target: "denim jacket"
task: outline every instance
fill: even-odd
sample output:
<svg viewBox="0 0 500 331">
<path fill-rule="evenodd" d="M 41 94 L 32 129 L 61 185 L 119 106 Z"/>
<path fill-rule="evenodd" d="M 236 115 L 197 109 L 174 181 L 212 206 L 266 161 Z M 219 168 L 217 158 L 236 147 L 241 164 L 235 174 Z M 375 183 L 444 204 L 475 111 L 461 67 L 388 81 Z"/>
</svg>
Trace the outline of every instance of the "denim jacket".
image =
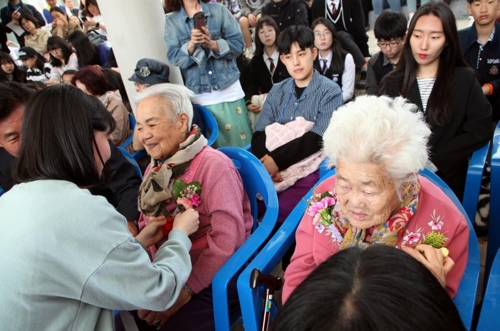
<svg viewBox="0 0 500 331">
<path fill-rule="evenodd" d="M 235 59 L 242 53 L 244 45 L 241 30 L 237 21 L 224 6 L 218 3 L 201 3 L 202 9 L 206 17 L 207 27 L 213 40 L 217 42 L 219 49 L 218 53 L 211 50 L 206 50 L 199 45 L 190 57 L 188 50 L 188 43 L 191 38 L 191 31 L 194 27 L 194 20 L 187 15 L 183 7 L 178 11 L 171 13 L 166 16 L 164 37 L 167 48 L 167 57 L 170 63 L 180 68 L 184 78 L 186 86 L 195 93 L 203 93 L 226 88 L 239 79 L 239 73 Z"/>
</svg>

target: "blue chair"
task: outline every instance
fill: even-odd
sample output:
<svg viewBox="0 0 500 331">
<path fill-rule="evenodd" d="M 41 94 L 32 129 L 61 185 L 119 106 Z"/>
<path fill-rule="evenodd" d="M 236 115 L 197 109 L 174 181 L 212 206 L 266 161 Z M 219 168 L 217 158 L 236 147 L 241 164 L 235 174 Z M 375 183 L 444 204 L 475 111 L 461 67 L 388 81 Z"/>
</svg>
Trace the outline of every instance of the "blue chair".
<svg viewBox="0 0 500 331">
<path fill-rule="evenodd" d="M 462 204 L 471 222 L 474 222 L 476 214 L 478 199 L 480 191 L 482 177 L 484 170 L 488 153 L 490 146 L 490 142 L 487 142 L 483 147 L 475 151 L 470 158 L 468 168 Z"/>
<path fill-rule="evenodd" d="M 266 169 L 254 155 L 240 148 L 234 147 L 224 147 L 219 150 L 232 159 L 242 178 L 245 190 L 250 201 L 252 214 L 254 221 L 254 227 L 251 235 L 221 268 L 215 275 L 212 282 L 213 302 L 215 322 L 216 330 L 221 331 L 225 330 L 229 331 L 233 316 L 229 316 L 229 309 L 227 291 L 228 284 L 243 268 L 248 262 L 259 250 L 270 236 L 276 222 L 278 214 L 278 201 L 277 194 L 272 181 Z M 257 194 L 261 196 L 266 208 L 265 214 L 258 224 L 257 213 Z"/>
<path fill-rule="evenodd" d="M 498 314 L 500 311 L 500 251 L 497 253 L 492 265 L 489 276 L 488 282 L 484 296 L 478 323 L 476 331 L 486 331 L 495 330 L 498 326 Z"/>
<path fill-rule="evenodd" d="M 262 272 L 268 274 L 272 271 L 295 240 L 295 232 L 307 207 L 307 201 L 313 193 L 313 187 L 294 209 L 277 232 L 244 270 L 239 277 L 237 283 L 245 330 L 250 331 L 260 330 L 262 314 L 262 299 L 259 295 L 259 290 L 251 290 L 250 285 L 250 278 L 252 270 L 256 268 Z M 471 326 L 480 270 L 480 257 L 479 246 L 471 223 L 461 204 L 452 191 L 439 177 L 425 168 L 420 174 L 428 179 L 444 191 L 466 217 L 470 229 L 468 260 L 465 271 L 454 302 L 466 327 L 470 330 Z M 334 169 L 322 176 L 319 182 L 336 173 Z"/>
<path fill-rule="evenodd" d="M 212 113 L 205 107 L 197 104 L 193 106 L 198 110 L 198 111 L 205 126 L 205 130 L 207 135 L 206 137 L 208 141 L 208 146 L 212 146 L 212 145 L 216 140 L 218 138 L 219 132 L 218 124 L 216 119 Z"/>
<path fill-rule="evenodd" d="M 491 161 L 490 202 L 490 214 L 489 219 L 488 240 L 485 270 L 485 286 L 495 257 L 500 247 L 500 205 L 497 203 L 500 202 L 500 121 L 494 132 L 491 156 Z"/>
<path fill-rule="evenodd" d="M 136 172 L 142 180 L 142 178 L 143 176 L 140 168 L 137 162 L 133 156 L 128 151 L 121 147 L 118 147 L 118 148 L 123 155 L 134 167 L 136 171 Z"/>
<path fill-rule="evenodd" d="M 3 195 L 4 191 L 4 189 L 2 188 L 0 188 L 0 197 Z"/>
</svg>

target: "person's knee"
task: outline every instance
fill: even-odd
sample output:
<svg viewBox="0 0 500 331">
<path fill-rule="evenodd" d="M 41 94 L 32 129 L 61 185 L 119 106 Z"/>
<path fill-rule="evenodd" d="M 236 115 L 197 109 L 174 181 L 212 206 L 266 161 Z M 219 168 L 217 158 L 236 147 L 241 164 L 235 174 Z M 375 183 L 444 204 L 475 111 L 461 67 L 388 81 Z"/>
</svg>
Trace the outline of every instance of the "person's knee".
<svg viewBox="0 0 500 331">
<path fill-rule="evenodd" d="M 241 18 L 240 16 L 239 23 L 241 28 L 244 29 L 242 28 L 247 28 L 248 30 L 249 26 L 249 22 L 247 17 L 243 16 Z"/>
</svg>

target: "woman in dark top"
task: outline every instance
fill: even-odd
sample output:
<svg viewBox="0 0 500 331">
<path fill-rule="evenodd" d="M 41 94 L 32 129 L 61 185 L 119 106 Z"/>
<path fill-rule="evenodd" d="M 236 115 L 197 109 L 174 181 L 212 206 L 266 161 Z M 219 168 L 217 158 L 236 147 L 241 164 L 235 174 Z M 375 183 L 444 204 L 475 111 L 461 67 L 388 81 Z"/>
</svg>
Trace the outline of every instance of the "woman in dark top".
<svg viewBox="0 0 500 331">
<path fill-rule="evenodd" d="M 0 52 L 0 82 L 7 82 L 14 81 L 22 83 L 26 83 L 26 75 L 25 71 L 21 69 L 15 64 L 13 60 L 8 53 Z"/>
<path fill-rule="evenodd" d="M 254 37 L 256 49 L 253 57 L 251 61 L 248 76 L 248 87 L 245 92 L 247 108 L 251 119 L 254 124 L 265 100 L 265 96 L 271 89 L 274 84 L 282 81 L 290 76 L 285 66 L 281 61 L 276 42 L 280 33 L 280 30 L 276 22 L 269 16 L 265 15 L 260 18 L 256 25 Z"/>
<path fill-rule="evenodd" d="M 463 195 L 468 159 L 473 152 L 483 146 L 492 136 L 493 131 L 491 113 L 491 106 L 484 95 L 472 69 L 468 67 L 461 52 L 454 14 L 444 2 L 431 2 L 422 6 L 415 14 L 408 30 L 408 38 L 401 58 L 393 72 L 387 75 L 382 82 L 382 94 L 394 96 L 402 95 L 418 106 L 423 113 L 433 133 L 429 142 L 430 161 L 426 166 L 438 174 L 454 191 L 460 199 Z"/>
</svg>

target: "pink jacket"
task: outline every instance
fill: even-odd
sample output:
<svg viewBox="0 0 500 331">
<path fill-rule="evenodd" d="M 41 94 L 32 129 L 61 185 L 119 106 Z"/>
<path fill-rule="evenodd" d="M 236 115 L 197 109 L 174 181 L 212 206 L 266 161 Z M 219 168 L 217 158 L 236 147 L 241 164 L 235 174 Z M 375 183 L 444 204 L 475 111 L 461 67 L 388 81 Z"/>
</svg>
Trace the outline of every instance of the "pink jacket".
<svg viewBox="0 0 500 331">
<path fill-rule="evenodd" d="M 451 200 L 438 188 L 425 178 L 419 176 L 421 187 L 419 195 L 419 205 L 416 213 L 408 222 L 405 233 L 398 241 L 397 246 L 405 245 L 414 247 L 423 240 L 422 235 L 433 230 L 444 234 L 449 239 L 446 246 L 449 250 L 449 255 L 456 264 L 448 274 L 446 281 L 446 290 L 453 299 L 456 293 L 466 266 L 468 255 L 468 245 L 469 229 L 464 215 L 459 211 Z M 283 303 L 287 300 L 292 292 L 315 268 L 329 257 L 339 251 L 339 246 L 337 242 L 332 242 L 331 237 L 318 232 L 313 225 L 311 216 L 304 214 L 296 233 L 296 248 L 290 263 L 284 274 L 285 281 L 282 294 Z M 316 188 L 316 192 L 333 191 L 335 184 L 335 175 L 326 180 Z"/>
<path fill-rule="evenodd" d="M 205 147 L 205 152 L 199 153 L 193 160 L 190 166 L 181 177 L 185 181 L 190 178 L 189 182 L 194 181 L 201 182 L 202 190 L 200 198 L 201 202 L 199 206 L 195 208 L 199 213 L 200 226 L 197 232 L 190 236 L 192 243 L 190 254 L 193 267 L 187 283 L 194 293 L 198 293 L 212 283 L 213 276 L 250 235 L 253 222 L 248 198 L 243 188 L 242 180 L 232 161 L 220 152 L 210 147 Z M 140 230 L 146 225 L 145 216 L 141 213 L 139 221 Z M 198 164 L 194 173 L 192 168 L 193 164 Z M 150 170 L 149 165 L 145 172 L 146 175 Z M 172 200 L 167 206 L 173 206 Z M 175 209 L 167 207 L 169 211 Z"/>
</svg>

